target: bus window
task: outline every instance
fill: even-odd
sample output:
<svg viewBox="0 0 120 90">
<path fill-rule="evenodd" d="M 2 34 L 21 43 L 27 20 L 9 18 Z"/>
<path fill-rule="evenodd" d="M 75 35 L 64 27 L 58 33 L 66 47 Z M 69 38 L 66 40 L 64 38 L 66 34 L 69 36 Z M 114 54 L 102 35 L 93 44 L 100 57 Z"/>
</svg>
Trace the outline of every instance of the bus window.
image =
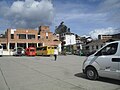
<svg viewBox="0 0 120 90">
<path fill-rule="evenodd" d="M 38 48 L 36 49 L 38 50 L 42 50 L 42 48 L 40 47 Z"/>
<path fill-rule="evenodd" d="M 48 47 L 49 50 L 51 47 Z"/>
<path fill-rule="evenodd" d="M 32 52 L 36 51 L 34 49 L 30 49 L 31 53 Z"/>
<path fill-rule="evenodd" d="M 43 50 L 47 50 L 47 47 L 43 47 Z"/>
</svg>

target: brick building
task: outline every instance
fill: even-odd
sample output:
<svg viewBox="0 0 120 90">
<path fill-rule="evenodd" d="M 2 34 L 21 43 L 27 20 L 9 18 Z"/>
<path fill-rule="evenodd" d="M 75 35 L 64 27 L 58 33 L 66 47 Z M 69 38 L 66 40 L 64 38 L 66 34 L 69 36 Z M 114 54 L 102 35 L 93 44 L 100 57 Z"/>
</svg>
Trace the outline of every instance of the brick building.
<svg viewBox="0 0 120 90">
<path fill-rule="evenodd" d="M 0 38 L 0 45 L 1 43 L 4 47 L 4 49 L 10 50 L 15 48 L 17 47 L 21 47 L 26 48 L 32 46 L 36 47 L 43 46 L 57 46 L 59 47 L 59 51 L 61 51 L 61 42 L 59 41 L 59 37 L 58 37 L 54 34 L 51 32 L 50 31 L 49 26 L 41 26 L 40 25 L 39 30 L 29 29 L 7 29 L 6 34 L 6 38 Z"/>
</svg>

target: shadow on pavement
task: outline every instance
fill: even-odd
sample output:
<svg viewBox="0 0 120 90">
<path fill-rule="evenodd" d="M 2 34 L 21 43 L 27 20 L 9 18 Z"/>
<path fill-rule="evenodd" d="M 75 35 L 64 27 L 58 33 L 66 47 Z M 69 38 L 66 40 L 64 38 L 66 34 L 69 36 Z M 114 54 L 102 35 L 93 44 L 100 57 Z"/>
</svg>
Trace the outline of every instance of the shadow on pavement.
<svg viewBox="0 0 120 90">
<path fill-rule="evenodd" d="M 100 77 L 97 81 L 108 83 L 119 85 L 120 85 L 120 80 L 118 80 L 107 78 Z M 85 75 L 86 74 L 80 73 L 76 73 L 78 74 L 73 75 L 80 78 L 87 79 Z"/>
</svg>

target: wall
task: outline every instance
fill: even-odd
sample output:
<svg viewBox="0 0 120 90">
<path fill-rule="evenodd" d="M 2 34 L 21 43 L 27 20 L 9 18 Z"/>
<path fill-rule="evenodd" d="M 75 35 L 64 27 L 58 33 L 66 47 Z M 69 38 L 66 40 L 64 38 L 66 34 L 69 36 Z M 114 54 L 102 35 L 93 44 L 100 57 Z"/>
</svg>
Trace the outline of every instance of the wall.
<svg viewBox="0 0 120 90">
<path fill-rule="evenodd" d="M 64 41 L 66 42 L 65 46 L 69 45 L 73 45 L 77 43 L 76 42 L 75 35 L 65 35 L 65 40 Z"/>
</svg>

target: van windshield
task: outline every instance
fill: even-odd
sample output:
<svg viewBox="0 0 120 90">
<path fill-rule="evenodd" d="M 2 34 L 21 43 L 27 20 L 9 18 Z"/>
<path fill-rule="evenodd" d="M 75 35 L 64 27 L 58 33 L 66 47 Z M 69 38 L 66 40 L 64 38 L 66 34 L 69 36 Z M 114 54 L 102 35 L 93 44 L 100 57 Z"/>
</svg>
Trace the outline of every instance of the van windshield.
<svg viewBox="0 0 120 90">
<path fill-rule="evenodd" d="M 2 46 L 0 46 L 0 49 L 2 49 Z"/>
</svg>

